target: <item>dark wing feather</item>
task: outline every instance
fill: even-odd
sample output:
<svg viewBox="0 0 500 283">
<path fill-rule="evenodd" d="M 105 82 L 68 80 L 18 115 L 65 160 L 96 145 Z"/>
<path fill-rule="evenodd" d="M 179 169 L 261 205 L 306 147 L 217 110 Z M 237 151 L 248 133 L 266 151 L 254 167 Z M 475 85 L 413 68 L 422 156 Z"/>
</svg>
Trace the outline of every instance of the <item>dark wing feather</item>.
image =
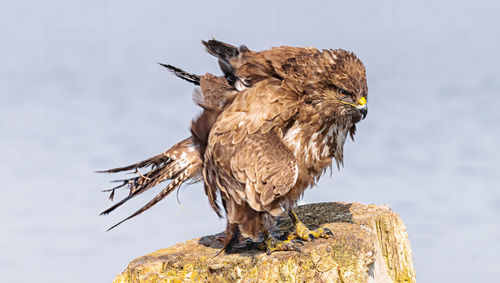
<svg viewBox="0 0 500 283">
<path fill-rule="evenodd" d="M 239 55 L 239 51 L 238 47 L 213 39 L 206 41 L 202 41 L 202 43 L 206 48 L 208 53 L 222 60 L 227 61 L 233 57 L 235 57 Z"/>
<path fill-rule="evenodd" d="M 213 39 L 206 41 L 202 41 L 202 44 L 205 46 L 208 53 L 218 58 L 219 60 L 219 65 L 224 74 L 225 77 L 229 83 L 234 86 L 238 79 L 235 73 L 234 58 L 237 62 L 239 57 L 241 59 L 241 55 L 251 51 L 244 45 L 238 47 Z"/>
<path fill-rule="evenodd" d="M 196 75 L 189 73 L 181 69 L 174 66 L 168 64 L 158 63 L 160 65 L 166 68 L 180 78 L 185 80 L 196 85 L 200 85 L 200 77 Z"/>
</svg>

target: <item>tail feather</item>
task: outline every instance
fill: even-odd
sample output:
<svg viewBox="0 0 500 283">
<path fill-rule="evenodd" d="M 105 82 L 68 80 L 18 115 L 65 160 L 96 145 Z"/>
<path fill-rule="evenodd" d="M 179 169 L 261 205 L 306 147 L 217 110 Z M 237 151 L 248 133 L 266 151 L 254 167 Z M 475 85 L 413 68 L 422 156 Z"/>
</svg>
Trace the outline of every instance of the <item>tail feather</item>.
<svg viewBox="0 0 500 283">
<path fill-rule="evenodd" d="M 171 160 L 167 155 L 168 151 L 166 151 L 162 153 L 147 159 L 140 162 L 129 165 L 123 167 L 119 167 L 106 170 L 99 170 L 95 172 L 100 173 L 115 173 L 123 171 L 126 171 L 138 168 L 143 168 L 149 166 L 155 167 L 159 167 L 161 164 L 165 164 L 172 161 Z"/>
<path fill-rule="evenodd" d="M 123 180 L 123 184 L 120 185 L 114 188 L 110 189 L 111 193 L 110 198 L 112 199 L 115 190 L 126 185 L 129 185 L 129 195 L 104 211 L 100 215 L 104 215 L 108 214 L 114 210 L 119 207 L 132 198 L 140 194 L 162 182 L 176 177 L 179 173 L 186 168 L 179 165 L 179 162 L 174 162 L 168 166 L 158 168 L 147 173 L 131 179 Z"/>
<path fill-rule="evenodd" d="M 115 190 L 125 187 L 129 189 L 129 195 L 102 212 L 101 215 L 108 214 L 132 198 L 144 192 L 162 182 L 168 180 L 173 180 L 163 191 L 165 197 L 169 192 L 169 188 L 172 190 L 176 188 L 183 182 L 191 178 L 195 178 L 199 175 L 202 164 L 202 160 L 199 151 L 197 151 L 191 137 L 182 141 L 163 153 L 137 163 L 131 165 L 98 172 L 103 172 L 112 173 L 131 170 L 135 170 L 137 176 L 129 179 L 119 180 L 122 184 L 110 189 L 104 191 L 111 192 L 110 199 L 113 200 Z M 144 174 L 140 173 L 139 168 L 149 167 L 151 165 L 151 170 Z M 154 205 L 157 201 L 151 204 Z"/>
<path fill-rule="evenodd" d="M 166 68 L 180 78 L 192 83 L 196 85 L 200 85 L 200 77 L 197 75 L 189 73 L 181 69 L 174 66 L 168 64 L 158 63 L 160 65 Z"/>
<path fill-rule="evenodd" d="M 140 209 L 128 217 L 124 219 L 112 226 L 106 231 L 108 231 L 116 227 L 126 221 L 140 214 L 149 209 L 168 195 L 174 190 L 180 186 L 185 181 L 190 178 L 194 166 L 188 166 L 162 190 L 159 194 Z"/>
</svg>

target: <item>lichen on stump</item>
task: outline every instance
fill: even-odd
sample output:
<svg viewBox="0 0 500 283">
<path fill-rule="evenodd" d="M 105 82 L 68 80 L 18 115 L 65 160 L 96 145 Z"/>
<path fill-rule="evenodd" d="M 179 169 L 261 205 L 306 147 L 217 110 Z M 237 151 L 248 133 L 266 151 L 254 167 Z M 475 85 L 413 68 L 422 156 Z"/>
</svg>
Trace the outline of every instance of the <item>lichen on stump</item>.
<svg viewBox="0 0 500 283">
<path fill-rule="evenodd" d="M 215 235 L 189 240 L 133 260 L 124 271 L 115 278 L 114 283 L 125 282 L 301 282 L 415 282 L 415 274 L 410 246 L 405 225 L 396 213 L 392 212 L 388 206 L 365 205 L 335 202 L 305 205 L 297 208 L 297 213 L 307 227 L 314 228 L 321 226 L 329 228 L 335 235 L 335 239 L 318 239 L 312 242 L 306 242 L 301 248 L 303 253 L 291 252 L 276 252 L 269 256 L 259 250 L 252 250 L 214 256 L 221 246 Z M 278 228 L 282 231 L 292 229 L 291 221 L 287 216 L 279 220 Z"/>
</svg>

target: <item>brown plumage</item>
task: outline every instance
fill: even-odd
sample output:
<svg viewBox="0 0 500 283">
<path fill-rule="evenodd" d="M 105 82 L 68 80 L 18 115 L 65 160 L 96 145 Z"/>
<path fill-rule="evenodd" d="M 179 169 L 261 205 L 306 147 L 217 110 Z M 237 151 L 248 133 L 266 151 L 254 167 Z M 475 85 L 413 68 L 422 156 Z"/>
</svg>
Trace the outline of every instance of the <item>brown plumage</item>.
<svg viewBox="0 0 500 283">
<path fill-rule="evenodd" d="M 193 94 L 194 101 L 203 108 L 203 113 L 193 121 L 191 129 L 193 135 L 162 154 L 139 163 L 106 171 L 112 173 L 151 166 L 153 170 L 123 182 L 130 187 L 130 195 L 102 213 L 108 213 L 129 199 L 165 180 L 172 180 L 165 190 L 143 208 L 127 219 L 139 214 L 160 200 L 186 180 L 203 177 L 206 193 L 213 209 L 221 216 L 222 212 L 218 202 L 219 196 L 227 216 L 228 235 L 236 235 L 239 231 L 243 236 L 257 239 L 260 232 L 269 230 L 273 219 L 294 206 L 306 188 L 314 184 L 334 159 L 339 167 L 343 162 L 343 146 L 347 135 L 354 136 L 356 123 L 366 116 L 367 87 L 365 69 L 362 63 L 353 53 L 342 50 L 318 50 L 314 48 L 280 47 L 259 52 L 251 51 L 246 46 L 237 47 L 214 40 L 203 42 L 210 54 L 218 58 L 225 77 L 217 77 L 210 74 L 195 76 L 169 65 L 164 65 L 178 76 L 201 87 Z"/>
</svg>

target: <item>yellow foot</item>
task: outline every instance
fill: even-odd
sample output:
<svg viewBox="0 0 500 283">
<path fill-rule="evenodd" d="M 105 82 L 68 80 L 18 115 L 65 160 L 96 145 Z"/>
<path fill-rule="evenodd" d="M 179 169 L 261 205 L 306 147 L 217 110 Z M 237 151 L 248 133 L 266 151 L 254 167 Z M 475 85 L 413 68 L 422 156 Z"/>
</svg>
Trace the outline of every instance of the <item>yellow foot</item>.
<svg viewBox="0 0 500 283">
<path fill-rule="evenodd" d="M 309 230 L 300 220 L 294 211 L 290 209 L 290 216 L 295 226 L 295 232 L 288 235 L 288 240 L 296 239 L 300 239 L 306 241 L 311 241 L 318 238 L 334 238 L 334 236 L 330 229 L 322 227 L 314 230 Z"/>
</svg>

